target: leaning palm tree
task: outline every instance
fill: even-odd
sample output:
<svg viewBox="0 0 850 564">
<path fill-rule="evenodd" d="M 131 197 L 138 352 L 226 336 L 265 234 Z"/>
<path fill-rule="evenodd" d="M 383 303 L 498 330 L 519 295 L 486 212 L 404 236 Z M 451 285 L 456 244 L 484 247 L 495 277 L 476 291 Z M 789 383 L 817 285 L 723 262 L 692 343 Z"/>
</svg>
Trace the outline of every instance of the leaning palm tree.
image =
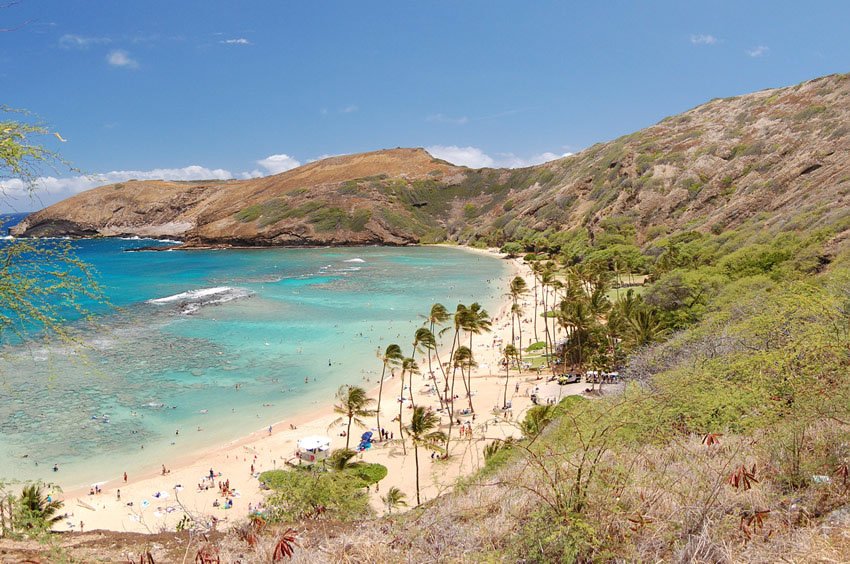
<svg viewBox="0 0 850 564">
<path fill-rule="evenodd" d="M 507 407 L 507 393 L 509 378 L 509 373 L 510 363 L 516 359 L 517 355 L 517 349 L 514 345 L 510 344 L 505 347 L 503 354 L 505 360 L 506 374 L 503 403 L 503 407 Z"/>
<path fill-rule="evenodd" d="M 417 330 L 416 335 L 419 349 L 426 352 L 428 357 L 429 371 L 430 378 L 438 397 L 441 408 L 444 407 L 443 398 L 438 386 L 436 376 L 431 368 L 431 363 L 432 351 L 437 351 L 437 344 L 436 339 L 432 331 L 426 328 L 421 328 Z"/>
<path fill-rule="evenodd" d="M 393 509 L 399 507 L 408 505 L 404 498 L 407 498 L 406 494 L 397 487 L 393 486 L 389 490 L 386 495 L 381 497 L 382 501 L 387 505 L 388 511 L 391 515 Z"/>
<path fill-rule="evenodd" d="M 383 366 L 380 380 L 378 397 L 376 411 L 375 409 L 378 433 L 381 434 L 380 415 L 382 392 L 386 370 L 388 365 L 394 366 L 400 364 L 403 358 L 403 354 L 399 345 L 395 344 L 389 344 L 381 357 Z"/>
<path fill-rule="evenodd" d="M 31 484 L 23 487 L 20 500 L 20 515 L 22 522 L 23 528 L 33 528 L 42 523 L 49 527 L 62 520 L 63 516 L 56 513 L 62 508 L 63 502 L 56 500 L 49 500 L 41 484 Z"/>
<path fill-rule="evenodd" d="M 420 493 L 418 451 L 419 447 L 436 452 L 442 452 L 441 443 L 446 440 L 446 435 L 441 431 L 437 430 L 439 425 L 439 417 L 432 412 L 427 412 L 423 406 L 417 406 L 414 409 L 410 424 L 405 427 L 406 434 L 411 438 L 414 448 L 416 479 L 416 495 L 417 505 L 421 504 Z"/>
<path fill-rule="evenodd" d="M 345 449 L 349 448 L 351 433 L 351 426 L 353 422 L 359 426 L 366 427 L 365 422 L 361 418 L 374 415 L 375 411 L 368 408 L 376 401 L 368 397 L 366 391 L 362 388 L 357 386 L 343 385 L 338 390 L 336 396 L 338 403 L 334 405 L 334 412 L 341 415 L 341 416 L 329 424 L 329 428 L 344 422 L 347 418 L 346 445 Z"/>
</svg>

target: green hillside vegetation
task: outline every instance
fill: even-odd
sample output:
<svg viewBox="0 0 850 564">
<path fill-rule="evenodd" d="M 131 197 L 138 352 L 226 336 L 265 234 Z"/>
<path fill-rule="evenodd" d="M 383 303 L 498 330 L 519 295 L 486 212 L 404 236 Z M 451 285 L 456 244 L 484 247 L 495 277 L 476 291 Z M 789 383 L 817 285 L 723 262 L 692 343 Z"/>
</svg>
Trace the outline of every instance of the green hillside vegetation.
<svg viewBox="0 0 850 564">
<path fill-rule="evenodd" d="M 605 245 L 583 244 L 537 250 L 534 257 L 539 279 L 575 281 L 580 272 L 597 282 L 614 279 L 619 260 L 629 256 L 651 278 L 642 301 L 624 291 L 598 322 L 588 321 L 587 334 L 614 331 L 606 327 L 630 299 L 635 310 L 655 314 L 661 322 L 650 346 L 636 341 L 637 328 L 625 329 L 614 349 L 624 360 L 629 382 L 621 389 L 589 399 L 571 397 L 554 406 L 532 408 L 522 425 L 524 440 L 504 443 L 494 439 L 485 450 L 486 464 L 475 476 L 462 479 L 454 492 L 414 510 L 360 531 L 360 541 L 344 553 L 350 558 L 384 562 L 397 560 L 570 562 L 575 561 L 769 561 L 850 554 L 850 547 L 832 524 L 850 502 L 850 377 L 850 254 L 844 249 L 830 256 L 823 245 L 841 225 L 777 235 L 747 228 L 714 235 L 685 232 L 663 236 L 641 247 L 631 247 L 624 223 L 617 221 Z M 606 364 L 597 358 L 611 353 L 611 340 L 590 338 L 584 351 L 566 351 L 573 365 L 582 355 L 589 366 Z M 572 296 L 567 310 L 593 298 Z"/>
</svg>

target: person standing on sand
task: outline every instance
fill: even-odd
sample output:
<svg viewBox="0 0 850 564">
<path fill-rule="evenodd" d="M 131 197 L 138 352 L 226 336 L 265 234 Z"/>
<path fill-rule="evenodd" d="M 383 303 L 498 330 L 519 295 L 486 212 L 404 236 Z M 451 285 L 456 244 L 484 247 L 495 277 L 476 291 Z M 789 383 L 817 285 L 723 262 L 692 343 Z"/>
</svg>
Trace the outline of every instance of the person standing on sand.
<svg viewBox="0 0 850 564">
<path fill-rule="evenodd" d="M 124 471 L 123 476 L 124 483 L 127 483 L 128 479 L 128 476 L 126 472 L 125 473 Z"/>
<path fill-rule="evenodd" d="M 271 435 L 272 435 L 272 426 L 271 424 L 268 428 L 268 434 Z"/>
</svg>

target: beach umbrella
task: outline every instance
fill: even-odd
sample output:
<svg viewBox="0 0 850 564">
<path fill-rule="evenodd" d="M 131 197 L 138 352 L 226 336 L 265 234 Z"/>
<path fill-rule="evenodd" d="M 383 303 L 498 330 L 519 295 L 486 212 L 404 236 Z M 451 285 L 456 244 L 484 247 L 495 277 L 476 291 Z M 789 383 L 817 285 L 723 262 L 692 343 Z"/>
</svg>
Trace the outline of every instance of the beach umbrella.
<svg viewBox="0 0 850 564">
<path fill-rule="evenodd" d="M 368 432 L 364 432 L 361 437 L 361 440 L 365 441 L 369 441 L 372 438 L 373 434 L 371 431 L 366 431 Z"/>
</svg>

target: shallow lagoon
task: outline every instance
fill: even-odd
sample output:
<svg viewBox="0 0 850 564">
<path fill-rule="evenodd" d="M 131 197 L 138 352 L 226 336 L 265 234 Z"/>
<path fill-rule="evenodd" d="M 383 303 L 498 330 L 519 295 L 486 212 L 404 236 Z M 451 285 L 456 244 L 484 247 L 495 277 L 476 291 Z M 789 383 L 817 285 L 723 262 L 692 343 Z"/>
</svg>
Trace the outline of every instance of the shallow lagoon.
<svg viewBox="0 0 850 564">
<path fill-rule="evenodd" d="M 396 341 L 408 355 L 413 333 L 432 303 L 440 301 L 452 311 L 457 304 L 478 300 L 493 313 L 507 284 L 508 266 L 498 259 L 449 248 L 394 248 L 276 249 L 209 251 L 127 252 L 151 241 L 94 240 L 77 242 L 79 256 L 95 266 L 110 303 L 118 310 L 102 308 L 95 327 L 86 329 L 83 350 L 41 344 L 7 348 L 0 364 L 0 477 L 55 480 L 67 488 L 120 476 L 121 471 L 155 467 L 191 452 L 222 443 L 332 400 L 336 388 L 343 383 L 374 385 L 380 368 L 375 352 Z M 50 471 L 57 462 L 61 472 Z"/>
</svg>

